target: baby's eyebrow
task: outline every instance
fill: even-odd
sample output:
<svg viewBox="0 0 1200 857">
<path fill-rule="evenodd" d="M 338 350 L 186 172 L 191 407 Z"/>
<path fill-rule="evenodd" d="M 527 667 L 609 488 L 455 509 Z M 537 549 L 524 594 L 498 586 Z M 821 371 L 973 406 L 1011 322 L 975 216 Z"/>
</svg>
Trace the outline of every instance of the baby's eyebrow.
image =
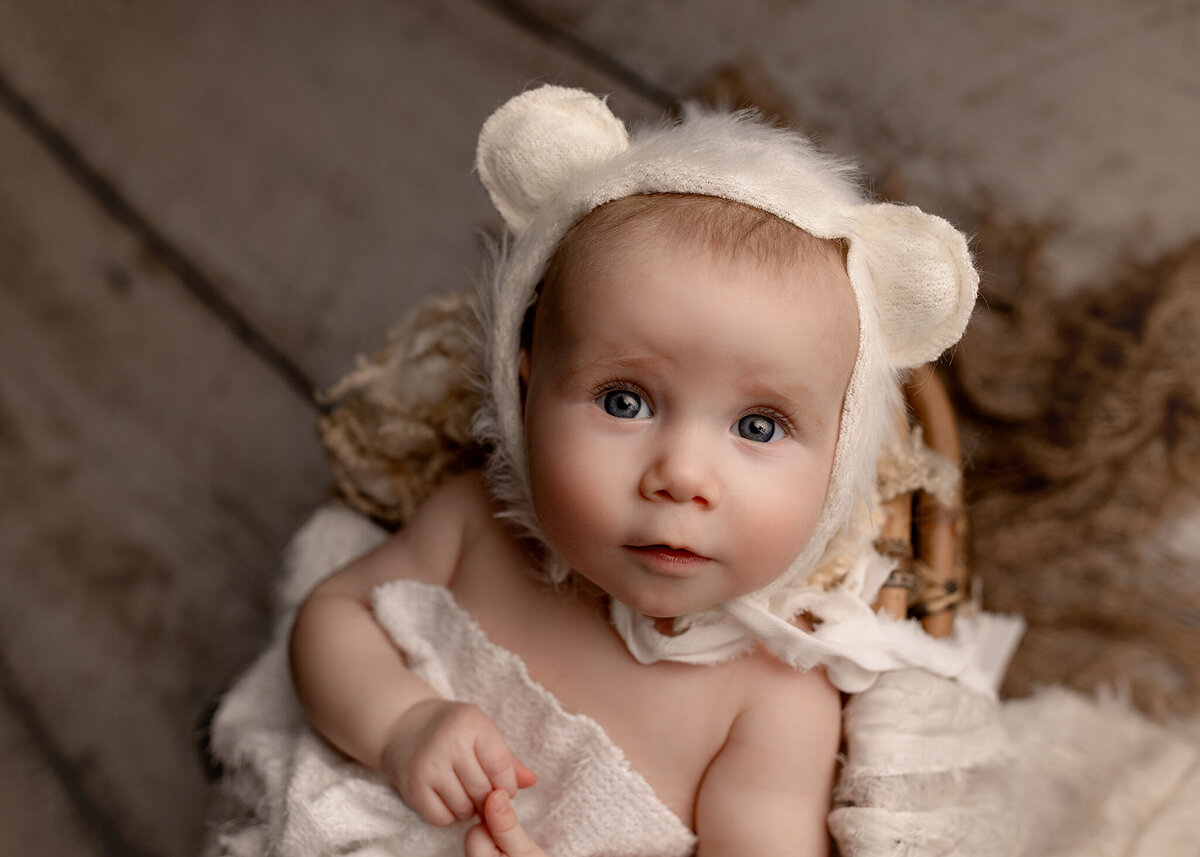
<svg viewBox="0 0 1200 857">
<path fill-rule="evenodd" d="M 589 355 L 586 359 L 572 365 L 568 364 L 564 368 L 564 379 L 571 382 L 580 376 L 594 373 L 600 371 L 613 373 L 636 372 L 645 371 L 661 363 L 662 358 L 651 353 L 639 354 L 631 354 L 626 350 L 619 351 L 615 349 Z"/>
<path fill-rule="evenodd" d="M 768 386 L 760 386 L 755 390 L 751 390 L 766 404 L 773 403 L 787 414 L 800 414 L 803 422 L 818 432 L 823 433 L 827 427 L 825 421 L 813 404 L 813 394 L 807 387 L 803 388 L 798 396 L 789 393 L 780 388 Z"/>
</svg>

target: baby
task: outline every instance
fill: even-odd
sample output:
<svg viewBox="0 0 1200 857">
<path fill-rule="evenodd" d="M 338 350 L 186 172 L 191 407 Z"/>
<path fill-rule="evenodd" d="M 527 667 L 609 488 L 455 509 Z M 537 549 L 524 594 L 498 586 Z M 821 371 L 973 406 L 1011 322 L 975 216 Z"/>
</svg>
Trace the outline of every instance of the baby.
<svg viewBox="0 0 1200 857">
<path fill-rule="evenodd" d="M 483 301 L 484 402 L 475 427 L 491 450 L 488 470 L 447 481 L 396 536 L 319 584 L 299 610 L 290 642 L 297 693 L 316 730 L 344 753 L 382 774 L 425 825 L 448 829 L 459 845 L 399 843 L 395 853 L 491 855 L 733 855 L 824 854 L 840 730 L 840 693 L 865 689 L 881 670 L 910 665 L 968 676 L 971 657 L 924 637 L 910 624 L 878 619 L 869 606 L 889 566 L 850 532 L 869 502 L 877 454 L 896 416 L 896 373 L 933 358 L 959 338 L 972 308 L 977 280 L 962 237 L 943 221 L 908 207 L 866 204 L 841 163 L 817 154 L 805 140 L 742 115 L 696 114 L 630 138 L 600 99 L 577 90 L 543 86 L 512 99 L 486 122 L 479 142 L 478 171 L 514 238 L 499 255 Z M 832 543 L 857 545 L 841 579 L 816 583 L 811 577 Z"/>
</svg>

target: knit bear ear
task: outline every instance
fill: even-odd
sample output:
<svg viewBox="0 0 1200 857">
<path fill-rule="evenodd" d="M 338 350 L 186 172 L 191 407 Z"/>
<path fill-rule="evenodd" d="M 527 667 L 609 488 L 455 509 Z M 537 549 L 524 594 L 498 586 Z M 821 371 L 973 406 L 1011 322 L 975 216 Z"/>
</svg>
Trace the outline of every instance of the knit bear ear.
<svg viewBox="0 0 1200 857">
<path fill-rule="evenodd" d="M 540 208 L 557 196 L 577 170 L 612 158 L 629 147 L 626 128 L 610 111 L 603 100 L 583 90 L 545 85 L 512 98 L 492 114 L 482 128 L 477 147 L 476 168 L 496 208 L 515 235 L 522 232 Z"/>
<path fill-rule="evenodd" d="M 911 368 L 933 360 L 961 338 L 972 312 L 978 289 L 978 278 L 964 236 L 946 221 L 910 206 L 881 203 L 854 207 L 853 214 L 857 222 L 856 240 L 852 243 L 850 265 L 865 264 L 873 282 L 879 313 L 882 336 L 891 361 L 898 368 Z"/>
</svg>

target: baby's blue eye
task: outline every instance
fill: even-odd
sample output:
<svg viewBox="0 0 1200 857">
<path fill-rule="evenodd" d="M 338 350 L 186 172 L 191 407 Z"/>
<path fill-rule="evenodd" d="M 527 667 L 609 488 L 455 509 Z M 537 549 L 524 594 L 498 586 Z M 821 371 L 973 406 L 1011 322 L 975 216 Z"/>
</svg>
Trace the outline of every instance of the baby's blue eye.
<svg viewBox="0 0 1200 857">
<path fill-rule="evenodd" d="M 740 437 L 752 441 L 765 443 L 780 439 L 784 436 L 784 431 L 775 420 L 762 414 L 751 414 L 741 418 L 737 423 L 736 430 Z"/>
<path fill-rule="evenodd" d="M 617 389 L 608 391 L 596 399 L 597 403 L 603 407 L 607 414 L 620 419 L 645 419 L 651 415 L 650 409 L 641 396 L 631 391 Z"/>
</svg>

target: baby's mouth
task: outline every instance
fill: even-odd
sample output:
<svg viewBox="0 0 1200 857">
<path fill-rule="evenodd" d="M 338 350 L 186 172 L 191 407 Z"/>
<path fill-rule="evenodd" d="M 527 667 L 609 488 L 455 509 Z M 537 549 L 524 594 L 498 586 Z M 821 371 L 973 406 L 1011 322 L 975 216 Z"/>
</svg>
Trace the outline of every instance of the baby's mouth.
<svg viewBox="0 0 1200 857">
<path fill-rule="evenodd" d="M 683 564 L 710 561 L 709 557 L 699 554 L 685 547 L 675 547 L 665 544 L 652 544 L 650 545 L 626 545 L 627 549 L 637 553 L 647 555 L 666 562 Z"/>
</svg>

